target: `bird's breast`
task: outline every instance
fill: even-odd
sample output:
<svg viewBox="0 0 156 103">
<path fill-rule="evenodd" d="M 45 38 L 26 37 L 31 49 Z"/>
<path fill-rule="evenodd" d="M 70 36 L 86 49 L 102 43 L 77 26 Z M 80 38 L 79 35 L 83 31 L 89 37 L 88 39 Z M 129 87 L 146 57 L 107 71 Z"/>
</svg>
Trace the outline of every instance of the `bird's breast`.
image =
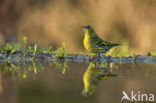
<svg viewBox="0 0 156 103">
<path fill-rule="evenodd" d="M 92 46 L 92 43 L 90 39 L 91 38 L 86 38 L 85 36 L 84 43 L 85 50 L 86 48 L 89 52 Z"/>
</svg>

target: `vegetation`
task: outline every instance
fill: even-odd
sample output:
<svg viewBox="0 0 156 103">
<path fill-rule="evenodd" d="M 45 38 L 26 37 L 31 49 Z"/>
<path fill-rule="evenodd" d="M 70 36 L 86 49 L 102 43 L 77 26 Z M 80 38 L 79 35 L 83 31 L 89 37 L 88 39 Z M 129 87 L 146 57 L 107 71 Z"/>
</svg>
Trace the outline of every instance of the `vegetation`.
<svg viewBox="0 0 156 103">
<path fill-rule="evenodd" d="M 19 50 L 21 46 L 20 44 L 16 43 L 6 43 L 2 45 L 1 44 L 0 51 L 3 51 L 7 53 L 13 53 L 15 51 Z"/>
<path fill-rule="evenodd" d="M 108 54 L 103 54 L 106 56 L 101 57 L 93 55 L 92 54 L 88 55 L 81 53 L 76 53 L 68 52 L 66 46 L 65 42 L 62 43 L 62 47 L 55 49 L 52 47 L 45 48 L 40 46 L 36 44 L 32 45 L 29 44 L 27 40 L 27 37 L 23 37 L 23 43 L 18 43 L 14 42 L 10 43 L 5 43 L 0 46 L 0 62 L 4 62 L 15 63 L 27 61 L 31 62 L 42 61 L 48 62 L 51 61 L 56 62 L 56 66 L 61 67 L 63 68 L 60 70 L 63 74 L 66 72 L 66 68 L 68 67 L 66 63 L 61 63 L 59 62 L 76 61 L 85 62 L 92 61 L 96 62 L 101 61 L 109 61 L 109 57 L 111 57 L 111 61 L 111 68 L 116 68 L 114 64 L 114 62 L 121 62 L 121 63 L 125 61 L 128 62 L 150 63 L 155 63 L 156 61 L 154 56 L 156 55 L 156 51 L 152 51 L 152 52 L 147 54 L 148 56 L 141 56 L 141 57 L 137 54 L 136 54 L 134 50 L 132 50 L 127 46 L 126 45 L 128 45 L 128 42 L 121 43 L 125 45 L 112 49 L 110 52 L 106 53 Z M 34 72 L 36 72 L 36 69 L 34 69 Z M 148 57 L 149 55 L 151 57 Z M 112 60 L 116 60 L 114 61 L 112 61 Z M 25 75 L 24 77 L 26 77 Z M 146 60 L 147 59 L 149 60 Z"/>
<path fill-rule="evenodd" d="M 14 43 L 5 43 L 0 46 L 0 52 L 2 57 L 2 53 L 7 55 L 12 54 L 18 52 L 23 53 L 24 55 L 24 56 L 29 53 L 33 53 L 35 55 L 37 53 L 45 53 L 52 54 L 56 54 L 57 57 L 64 57 L 67 55 L 66 46 L 66 45 L 63 41 L 62 46 L 63 47 L 61 47 L 56 50 L 55 50 L 51 47 L 45 48 L 40 46 L 36 44 L 32 45 L 29 45 L 27 41 L 27 37 L 23 37 L 23 41 L 24 43 L 23 47 L 22 44 L 13 42 Z"/>
</svg>

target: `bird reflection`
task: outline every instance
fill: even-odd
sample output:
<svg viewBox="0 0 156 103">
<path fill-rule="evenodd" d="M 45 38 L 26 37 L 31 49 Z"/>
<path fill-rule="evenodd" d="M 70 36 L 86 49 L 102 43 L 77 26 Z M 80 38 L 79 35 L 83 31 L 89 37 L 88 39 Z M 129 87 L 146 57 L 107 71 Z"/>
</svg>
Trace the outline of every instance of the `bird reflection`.
<svg viewBox="0 0 156 103">
<path fill-rule="evenodd" d="M 84 87 L 84 91 L 83 89 L 82 94 L 83 96 L 87 96 L 92 95 L 95 91 L 97 84 L 102 80 L 115 76 L 116 76 L 118 75 L 111 73 L 107 68 L 106 70 L 107 65 L 105 65 L 106 63 L 105 64 L 101 63 L 90 63 L 90 64 L 87 69 L 83 76 Z"/>
</svg>

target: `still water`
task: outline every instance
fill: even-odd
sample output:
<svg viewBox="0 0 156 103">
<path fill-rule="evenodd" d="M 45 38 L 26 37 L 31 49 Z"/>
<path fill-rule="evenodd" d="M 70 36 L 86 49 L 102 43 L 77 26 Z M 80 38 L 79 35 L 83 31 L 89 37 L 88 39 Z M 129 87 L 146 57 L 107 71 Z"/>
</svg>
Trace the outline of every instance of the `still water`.
<svg viewBox="0 0 156 103">
<path fill-rule="evenodd" d="M 107 63 L 96 63 L 90 62 L 92 63 L 69 62 L 41 63 L 43 62 L 30 62 L 26 63 L 21 63 L 17 64 L 9 63 L 0 63 L 0 103 L 121 103 L 121 99 L 123 96 L 123 90 L 130 96 L 132 91 L 137 95 L 136 97 L 138 101 L 138 95 L 145 94 L 149 97 L 149 93 L 150 94 L 156 95 L 156 64 L 126 64 L 128 63 L 123 64 L 115 63 L 117 64 Z M 127 100 L 123 100 L 122 103 L 132 103 Z M 143 97 L 144 101 L 147 99 Z M 142 101 L 137 103 L 143 103 Z M 154 100 L 156 102 L 155 97 Z"/>
</svg>

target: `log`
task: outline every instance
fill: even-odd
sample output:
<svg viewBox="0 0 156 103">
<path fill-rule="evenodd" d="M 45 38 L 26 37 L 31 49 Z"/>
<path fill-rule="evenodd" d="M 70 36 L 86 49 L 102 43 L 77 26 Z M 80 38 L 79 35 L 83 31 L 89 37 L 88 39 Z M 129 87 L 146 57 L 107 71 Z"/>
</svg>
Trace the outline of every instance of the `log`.
<svg viewBox="0 0 156 103">
<path fill-rule="evenodd" d="M 155 64 L 156 62 L 156 56 L 140 55 L 135 56 L 121 57 L 104 56 L 98 57 L 94 57 L 90 55 L 82 54 L 62 54 L 60 55 L 52 53 L 54 54 L 52 54 L 36 52 L 34 53 L 29 52 L 27 53 L 23 53 L 22 51 L 18 51 L 18 52 L 8 54 L 4 53 L 1 53 L 0 56 L 0 62 L 10 62 L 14 63 L 19 62 L 30 62 L 34 61 L 51 62 L 61 61 L 70 62 L 101 62 L 118 63 L 150 63 Z"/>
</svg>

